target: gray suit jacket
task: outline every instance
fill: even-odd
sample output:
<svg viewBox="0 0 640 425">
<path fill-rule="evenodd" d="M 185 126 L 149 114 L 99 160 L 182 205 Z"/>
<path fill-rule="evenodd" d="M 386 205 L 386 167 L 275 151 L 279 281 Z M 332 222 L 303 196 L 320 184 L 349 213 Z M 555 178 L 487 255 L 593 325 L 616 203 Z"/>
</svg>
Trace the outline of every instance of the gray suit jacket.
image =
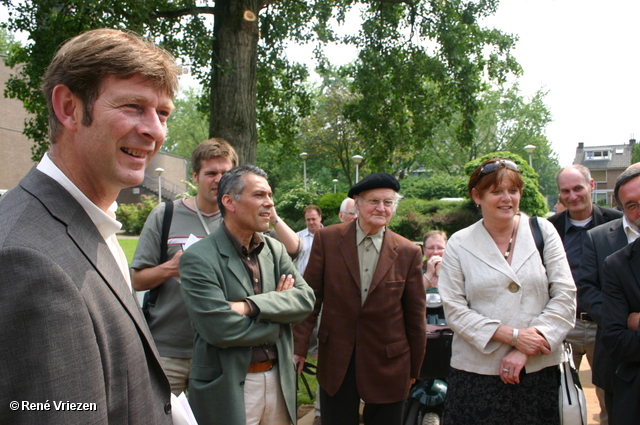
<svg viewBox="0 0 640 425">
<path fill-rule="evenodd" d="M 622 225 L 622 219 L 620 218 L 594 228 L 588 231 L 583 242 L 580 264 L 580 277 L 577 282 L 578 294 L 582 302 L 583 307 L 598 325 L 596 336 L 596 342 L 594 350 L 594 364 L 592 370 L 592 380 L 595 385 L 609 392 L 613 392 L 613 381 L 616 364 L 607 353 L 601 339 L 602 325 L 602 283 L 606 274 L 611 272 L 604 268 L 605 258 L 623 248 L 629 243 Z"/>
<path fill-rule="evenodd" d="M 108 247 L 95 226 L 79 203 L 54 180 L 33 168 L 18 186 L 3 196 L 0 204 L 0 345 L 0 423 L 23 424 L 57 423 L 62 424 L 170 424 L 170 386 L 160 364 L 156 349 L 141 311 Z M 96 403 L 81 406 L 83 411 L 60 410 L 60 403 Z M 38 410 L 24 411 L 22 402 L 41 403 Z M 18 410 L 10 410 L 12 400 L 21 403 Z"/>
</svg>

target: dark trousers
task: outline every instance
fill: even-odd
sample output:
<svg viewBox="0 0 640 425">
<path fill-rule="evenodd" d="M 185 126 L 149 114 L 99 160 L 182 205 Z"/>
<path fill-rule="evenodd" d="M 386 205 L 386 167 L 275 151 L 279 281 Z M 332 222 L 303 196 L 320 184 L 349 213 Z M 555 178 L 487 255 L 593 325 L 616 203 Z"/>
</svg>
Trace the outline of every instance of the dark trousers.
<svg viewBox="0 0 640 425">
<path fill-rule="evenodd" d="M 355 355 L 353 355 L 341 387 L 335 395 L 329 396 L 324 389 L 320 388 L 321 421 L 323 425 L 359 425 L 359 412 L 360 398 L 357 387 L 355 365 Z M 381 404 L 366 403 L 363 412 L 364 425 L 402 425 L 403 400 L 395 403 Z"/>
<path fill-rule="evenodd" d="M 605 406 L 607 413 L 609 425 L 615 425 L 615 416 L 613 413 L 613 393 L 605 390 L 604 392 L 605 400 Z"/>
</svg>

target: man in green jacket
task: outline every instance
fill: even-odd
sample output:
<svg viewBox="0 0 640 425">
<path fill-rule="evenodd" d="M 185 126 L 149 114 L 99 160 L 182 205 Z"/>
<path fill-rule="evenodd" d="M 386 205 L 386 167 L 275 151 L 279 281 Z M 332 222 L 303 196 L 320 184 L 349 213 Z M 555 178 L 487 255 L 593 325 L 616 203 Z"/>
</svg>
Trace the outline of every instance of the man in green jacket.
<svg viewBox="0 0 640 425">
<path fill-rule="evenodd" d="M 302 321 L 312 311 L 315 300 L 312 290 L 298 273 L 283 245 L 274 239 L 260 234 L 268 229 L 273 200 L 266 173 L 258 167 L 246 165 L 229 170 L 221 179 L 218 186 L 218 202 L 224 223 L 214 232 L 185 251 L 180 260 L 181 289 L 195 332 L 195 342 L 189 388 L 189 399 L 197 421 L 204 424 L 241 425 L 252 423 L 287 424 L 296 422 L 296 375 L 294 362 L 291 324 Z"/>
</svg>

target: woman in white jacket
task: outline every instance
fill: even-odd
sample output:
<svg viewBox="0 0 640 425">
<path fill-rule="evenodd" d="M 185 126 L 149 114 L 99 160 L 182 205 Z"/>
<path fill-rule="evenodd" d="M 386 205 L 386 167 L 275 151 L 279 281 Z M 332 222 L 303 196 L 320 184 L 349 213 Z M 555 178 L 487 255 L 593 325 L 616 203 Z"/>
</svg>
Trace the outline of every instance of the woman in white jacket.
<svg viewBox="0 0 640 425">
<path fill-rule="evenodd" d="M 468 187 L 469 193 L 482 212 L 482 220 L 454 234 L 447 245 L 443 259 L 439 285 L 448 325 L 454 330 L 450 376 L 444 418 L 450 424 L 559 424 L 558 396 L 559 376 L 558 365 L 561 361 L 562 342 L 574 323 L 576 290 L 561 241 L 554 227 L 545 220 L 539 220 L 544 242 L 544 264 L 534 241 L 528 216 L 518 210 L 524 184 L 516 164 L 508 159 L 493 158 L 480 165 L 471 176 Z"/>
</svg>

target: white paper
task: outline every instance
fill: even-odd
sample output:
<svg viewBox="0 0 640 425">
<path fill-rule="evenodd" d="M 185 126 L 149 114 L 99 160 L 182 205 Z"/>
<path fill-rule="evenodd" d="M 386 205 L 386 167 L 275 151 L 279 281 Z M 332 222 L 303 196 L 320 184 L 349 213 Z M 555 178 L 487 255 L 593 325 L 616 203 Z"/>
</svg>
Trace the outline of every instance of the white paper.
<svg viewBox="0 0 640 425">
<path fill-rule="evenodd" d="M 191 233 L 184 245 L 183 250 L 185 250 L 185 251 L 191 246 L 201 240 L 200 238 L 192 234 Z"/>
<path fill-rule="evenodd" d="M 182 392 L 177 398 L 172 392 L 171 397 L 171 406 L 172 417 L 174 425 L 197 425 L 197 422 L 194 416 L 184 392 Z"/>
</svg>

